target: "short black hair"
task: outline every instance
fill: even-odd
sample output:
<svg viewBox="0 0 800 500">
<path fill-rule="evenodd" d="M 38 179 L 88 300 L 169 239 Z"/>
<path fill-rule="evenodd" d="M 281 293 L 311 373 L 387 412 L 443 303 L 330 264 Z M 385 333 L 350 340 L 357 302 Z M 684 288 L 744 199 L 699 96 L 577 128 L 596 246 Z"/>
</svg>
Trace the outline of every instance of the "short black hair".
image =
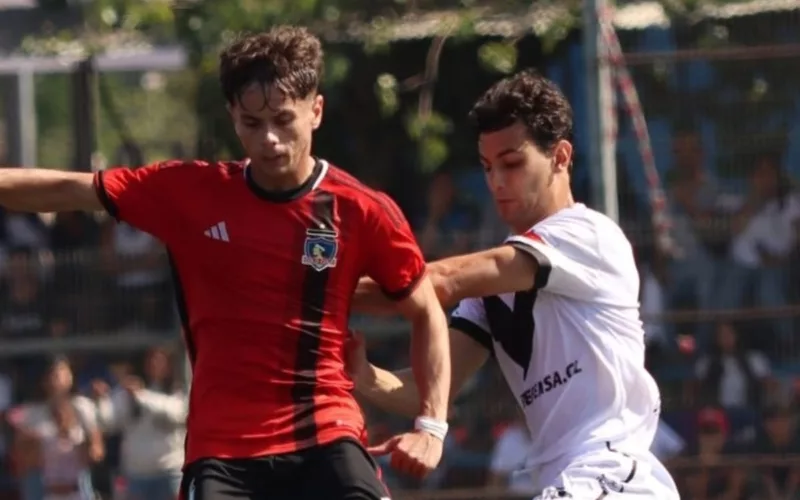
<svg viewBox="0 0 800 500">
<path fill-rule="evenodd" d="M 305 28 L 290 26 L 278 26 L 266 32 L 242 37 L 224 49 L 219 58 L 219 77 L 223 93 L 227 101 L 232 104 L 240 99 L 245 88 L 254 82 L 267 86 L 275 86 L 290 99 L 304 99 L 318 90 L 323 72 L 323 52 L 320 40 Z"/>
<path fill-rule="evenodd" d="M 496 83 L 477 100 L 469 114 L 469 118 L 479 133 L 494 132 L 510 126 L 519 121 L 525 126 L 531 139 L 544 154 L 550 154 L 557 143 L 562 140 L 573 141 L 573 111 L 568 101 L 557 85 L 534 70 L 525 70 Z"/>
</svg>

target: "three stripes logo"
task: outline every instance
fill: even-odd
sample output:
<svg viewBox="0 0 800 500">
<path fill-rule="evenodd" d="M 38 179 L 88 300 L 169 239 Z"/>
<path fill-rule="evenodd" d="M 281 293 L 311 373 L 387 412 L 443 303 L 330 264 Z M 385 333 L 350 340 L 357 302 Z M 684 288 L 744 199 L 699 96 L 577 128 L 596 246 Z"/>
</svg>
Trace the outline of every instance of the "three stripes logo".
<svg viewBox="0 0 800 500">
<path fill-rule="evenodd" d="M 214 240 L 226 242 L 230 242 L 229 236 L 227 230 L 226 222 L 223 221 L 216 224 L 211 227 L 204 232 L 205 236 Z"/>
</svg>

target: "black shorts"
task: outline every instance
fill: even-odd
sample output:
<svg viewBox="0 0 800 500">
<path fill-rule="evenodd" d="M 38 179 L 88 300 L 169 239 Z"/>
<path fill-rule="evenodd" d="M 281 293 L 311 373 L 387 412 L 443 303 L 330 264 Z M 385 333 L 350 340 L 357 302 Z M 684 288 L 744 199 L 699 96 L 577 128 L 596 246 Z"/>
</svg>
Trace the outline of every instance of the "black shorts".
<svg viewBox="0 0 800 500">
<path fill-rule="evenodd" d="M 388 500 L 390 496 L 380 477 L 380 472 L 375 462 L 362 445 L 351 439 L 343 439 L 332 443 L 288 454 L 242 459 L 200 459 L 186 466 L 181 486 L 181 500 L 227 500 L 240 499 L 263 500 Z"/>
</svg>

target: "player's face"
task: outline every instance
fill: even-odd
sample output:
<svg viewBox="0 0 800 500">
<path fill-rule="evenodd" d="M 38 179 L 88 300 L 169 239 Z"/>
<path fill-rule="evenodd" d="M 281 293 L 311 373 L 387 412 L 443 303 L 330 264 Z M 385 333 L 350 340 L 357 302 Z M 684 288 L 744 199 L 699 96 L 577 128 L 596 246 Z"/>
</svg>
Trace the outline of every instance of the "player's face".
<svg viewBox="0 0 800 500">
<path fill-rule="evenodd" d="M 239 100 L 229 105 L 229 111 L 232 117 L 236 132 L 251 162 L 251 167 L 267 177 L 276 178 L 289 176 L 307 161 L 311 153 L 312 134 L 321 124 L 323 105 L 323 96 L 316 94 L 298 100 L 287 98 L 281 91 L 255 83 L 246 88 Z"/>
<path fill-rule="evenodd" d="M 551 213 L 561 191 L 569 192 L 568 167 L 571 161 L 572 147 L 568 141 L 560 141 L 549 155 L 543 153 L 530 138 L 524 125 L 518 122 L 506 128 L 495 132 L 481 134 L 479 141 L 479 151 L 485 172 L 487 183 L 501 217 L 515 232 L 524 232 L 537 222 Z"/>
</svg>

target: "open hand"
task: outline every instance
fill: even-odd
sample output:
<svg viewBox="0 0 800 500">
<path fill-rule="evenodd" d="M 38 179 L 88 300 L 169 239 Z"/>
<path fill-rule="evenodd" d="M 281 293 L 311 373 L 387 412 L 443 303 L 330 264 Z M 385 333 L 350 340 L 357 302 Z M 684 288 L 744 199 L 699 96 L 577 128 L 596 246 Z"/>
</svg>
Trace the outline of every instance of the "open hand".
<svg viewBox="0 0 800 500">
<path fill-rule="evenodd" d="M 443 449 L 443 442 L 438 438 L 424 431 L 415 431 L 395 436 L 378 445 L 367 448 L 373 456 L 391 455 L 391 467 L 398 471 L 418 479 L 424 478 L 437 467 L 442 457 Z"/>
<path fill-rule="evenodd" d="M 132 395 L 135 395 L 144 388 L 144 382 L 138 377 L 130 375 L 123 378 L 121 382 L 121 386 Z"/>
</svg>

